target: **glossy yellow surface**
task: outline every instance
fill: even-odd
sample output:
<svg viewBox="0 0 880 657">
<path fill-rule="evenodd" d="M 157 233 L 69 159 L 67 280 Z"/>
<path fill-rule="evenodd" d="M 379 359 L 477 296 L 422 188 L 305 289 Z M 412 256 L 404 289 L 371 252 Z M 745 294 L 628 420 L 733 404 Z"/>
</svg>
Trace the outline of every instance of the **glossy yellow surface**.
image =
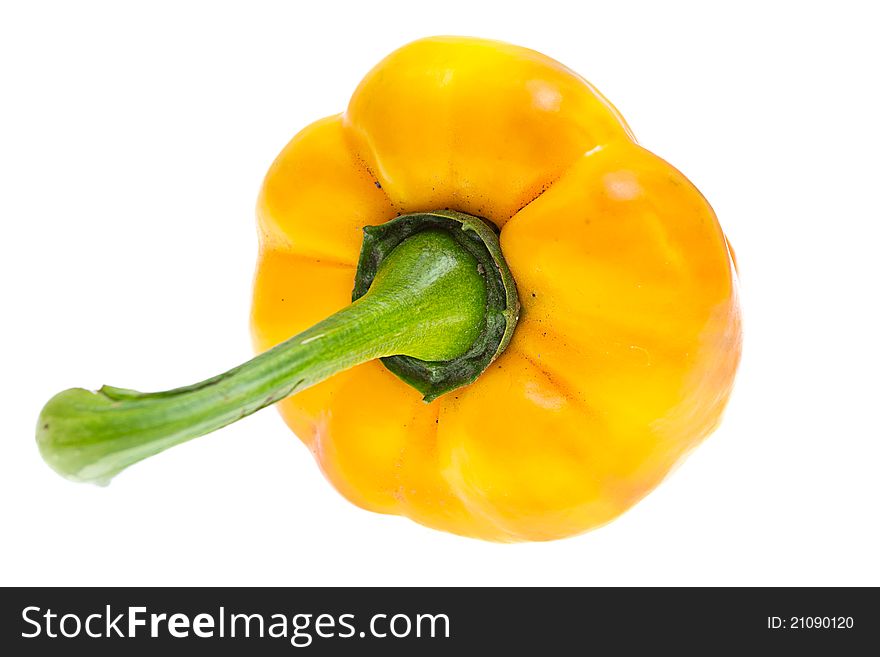
<svg viewBox="0 0 880 657">
<path fill-rule="evenodd" d="M 489 218 L 502 228 L 501 243 L 524 306 L 511 346 L 475 383 L 424 405 L 418 394 L 375 361 L 356 367 L 280 403 L 283 418 L 311 450 L 330 481 L 351 501 L 373 511 L 406 515 L 430 527 L 497 541 L 546 540 L 577 534 L 613 519 L 657 485 L 675 463 L 715 428 L 728 398 L 740 355 L 741 333 L 735 271 L 725 237 L 709 204 L 678 170 L 637 145 L 621 116 L 594 88 L 567 68 L 537 52 L 497 42 L 459 38 L 431 38 L 404 46 L 376 66 L 357 88 L 345 114 L 324 119 L 304 129 L 283 150 L 267 174 L 258 205 L 261 246 L 252 317 L 255 346 L 262 352 L 349 304 L 363 226 L 381 223 L 402 213 L 449 208 Z"/>
</svg>

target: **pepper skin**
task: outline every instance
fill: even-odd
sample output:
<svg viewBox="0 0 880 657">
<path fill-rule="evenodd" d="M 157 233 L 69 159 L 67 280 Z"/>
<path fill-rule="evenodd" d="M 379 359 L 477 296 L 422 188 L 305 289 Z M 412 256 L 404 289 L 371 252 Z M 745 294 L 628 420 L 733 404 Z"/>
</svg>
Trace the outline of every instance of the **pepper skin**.
<svg viewBox="0 0 880 657">
<path fill-rule="evenodd" d="M 329 480 L 350 501 L 372 511 L 404 515 L 432 528 L 495 541 L 550 540 L 577 534 L 614 519 L 656 486 L 677 462 L 716 427 L 730 393 L 741 350 L 741 329 L 735 269 L 726 239 L 709 204 L 679 171 L 638 145 L 618 111 L 587 82 L 554 60 L 527 49 L 485 40 L 445 37 L 416 41 L 389 55 L 362 80 L 344 114 L 322 119 L 297 134 L 269 169 L 257 204 L 261 244 L 251 320 L 255 345 L 262 352 L 349 304 L 363 229 L 406 213 L 448 208 L 487 218 L 501 229 L 501 246 L 523 301 L 521 316 L 510 346 L 476 382 L 425 404 L 419 394 L 375 360 L 348 370 L 278 404 L 286 422 L 311 450 Z"/>
</svg>

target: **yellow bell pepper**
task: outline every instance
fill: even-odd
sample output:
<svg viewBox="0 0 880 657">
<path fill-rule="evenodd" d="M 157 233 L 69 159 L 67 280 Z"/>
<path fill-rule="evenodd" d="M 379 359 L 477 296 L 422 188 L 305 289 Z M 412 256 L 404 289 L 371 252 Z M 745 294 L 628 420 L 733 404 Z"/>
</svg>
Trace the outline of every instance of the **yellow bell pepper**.
<svg viewBox="0 0 880 657">
<path fill-rule="evenodd" d="M 501 246 L 524 306 L 510 347 L 476 383 L 424 405 L 419 394 L 374 361 L 349 370 L 279 404 L 286 422 L 310 448 L 329 479 L 351 501 L 373 511 L 403 514 L 431 527 L 494 540 L 543 540 L 578 533 L 616 517 L 654 487 L 676 462 L 715 427 L 730 392 L 740 353 L 741 336 L 735 277 L 724 236 L 709 204 L 679 171 L 638 145 L 618 111 L 585 80 L 555 61 L 527 49 L 480 39 L 430 38 L 401 47 L 372 70 L 356 90 L 345 113 L 309 125 L 290 142 L 269 170 L 257 206 L 262 245 L 255 285 L 252 324 L 257 350 L 265 350 L 348 304 L 360 248 L 361 228 L 407 213 L 448 208 L 488 218 L 501 229 Z M 288 289 L 308 290 L 292 304 Z"/>
<path fill-rule="evenodd" d="M 37 439 L 46 460 L 68 478 L 104 482 L 131 463 L 277 402 L 286 423 L 306 443 L 332 484 L 352 502 L 372 511 L 405 515 L 429 527 L 495 541 L 548 540 L 577 534 L 613 519 L 654 488 L 676 463 L 715 428 L 730 393 L 741 350 L 740 315 L 733 255 L 709 203 L 679 171 L 638 145 L 618 111 L 586 81 L 562 65 L 534 51 L 487 40 L 445 37 L 416 41 L 387 56 L 358 86 L 345 113 L 318 121 L 295 136 L 270 167 L 257 203 L 261 248 L 254 286 L 252 329 L 258 358 L 213 380 L 165 393 L 143 393 L 106 386 L 96 393 L 75 389 L 58 394 L 41 413 Z"/>
</svg>

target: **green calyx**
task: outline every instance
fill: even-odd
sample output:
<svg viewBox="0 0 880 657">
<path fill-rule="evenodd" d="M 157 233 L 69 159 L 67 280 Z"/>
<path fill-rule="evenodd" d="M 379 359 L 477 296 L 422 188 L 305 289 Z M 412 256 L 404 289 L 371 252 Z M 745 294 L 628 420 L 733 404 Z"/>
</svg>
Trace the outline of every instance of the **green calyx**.
<svg viewBox="0 0 880 657">
<path fill-rule="evenodd" d="M 36 441 L 43 457 L 58 472 L 71 479 L 103 484 L 130 465 L 189 439 L 212 432 L 360 363 L 380 357 L 390 370 L 423 393 L 426 401 L 475 380 L 509 342 L 520 310 L 514 283 L 501 256 L 496 231 L 480 219 L 454 212 L 444 211 L 402 216 L 381 226 L 366 228 L 352 304 L 310 328 L 232 370 L 190 386 L 151 394 L 106 385 L 95 393 L 79 388 L 59 392 L 44 407 L 37 422 Z"/>
<path fill-rule="evenodd" d="M 404 215 L 381 225 L 366 227 L 352 297 L 354 301 L 366 294 L 382 264 L 398 245 L 420 232 L 440 229 L 447 233 L 477 261 L 479 274 L 485 278 L 486 296 L 484 320 L 479 333 L 465 352 L 457 356 L 444 359 L 424 359 L 405 354 L 383 357 L 382 361 L 389 370 L 422 393 L 427 403 L 441 395 L 473 382 L 507 346 L 513 334 L 519 315 L 520 307 L 515 283 L 501 252 L 497 229 L 489 223 L 475 216 L 449 210 L 437 211 Z"/>
</svg>

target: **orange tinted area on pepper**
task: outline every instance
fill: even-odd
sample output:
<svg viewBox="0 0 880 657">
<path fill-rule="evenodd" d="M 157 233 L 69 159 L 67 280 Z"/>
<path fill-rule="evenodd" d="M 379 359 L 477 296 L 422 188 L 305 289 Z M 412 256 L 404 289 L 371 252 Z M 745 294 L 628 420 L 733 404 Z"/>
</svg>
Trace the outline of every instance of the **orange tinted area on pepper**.
<svg viewBox="0 0 880 657">
<path fill-rule="evenodd" d="M 554 60 L 530 50 L 487 40 L 444 37 L 410 43 L 381 61 L 358 86 L 344 114 L 323 119 L 302 130 L 285 148 L 268 171 L 257 205 L 261 244 L 251 321 L 256 349 L 262 352 L 349 304 L 364 225 L 380 224 L 400 214 L 448 208 L 488 218 L 500 228 L 502 250 L 515 279 L 523 308 L 511 345 L 476 382 L 425 404 L 418 393 L 375 361 L 350 369 L 280 403 L 282 417 L 310 449 L 332 484 L 352 502 L 372 511 L 404 515 L 436 529 L 497 541 L 550 540 L 579 533 L 613 519 L 654 488 L 679 459 L 714 429 L 729 396 L 742 345 L 735 271 L 726 239 L 708 202 L 680 172 L 639 145 L 617 110 L 586 81 Z"/>
</svg>

